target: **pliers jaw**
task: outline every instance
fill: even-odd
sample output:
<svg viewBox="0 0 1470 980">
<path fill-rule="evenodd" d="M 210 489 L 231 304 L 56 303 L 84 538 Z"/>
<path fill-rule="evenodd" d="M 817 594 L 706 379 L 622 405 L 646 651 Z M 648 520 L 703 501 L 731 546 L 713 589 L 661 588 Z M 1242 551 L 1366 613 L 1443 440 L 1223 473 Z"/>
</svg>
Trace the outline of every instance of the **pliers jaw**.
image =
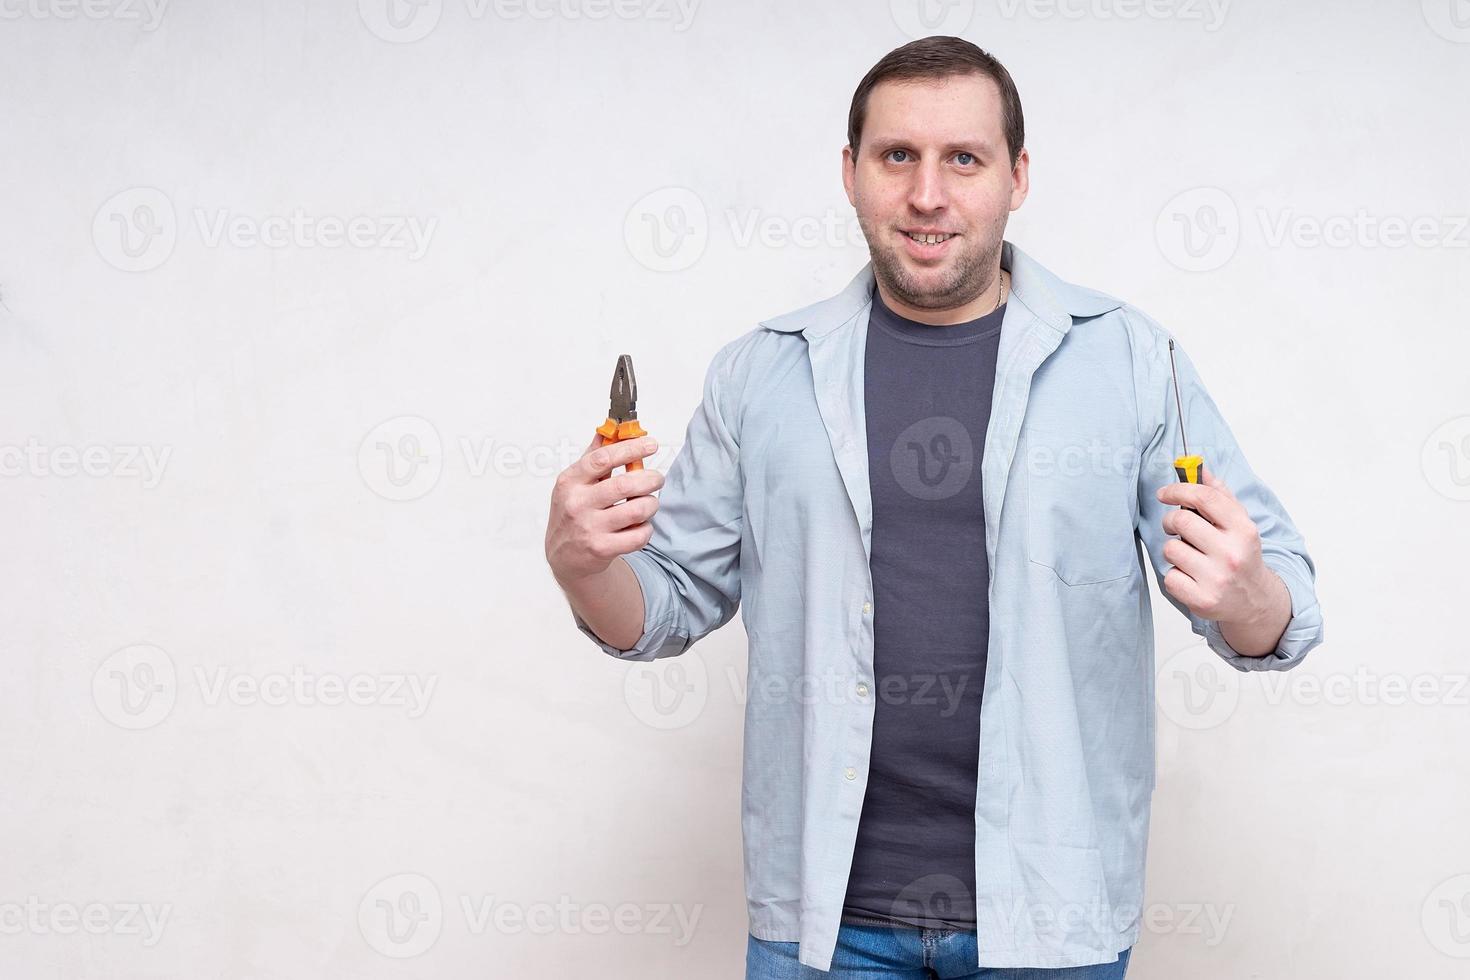
<svg viewBox="0 0 1470 980">
<path fill-rule="evenodd" d="M 630 355 L 624 354 L 618 358 L 610 389 L 610 417 L 620 422 L 636 419 L 637 386 L 636 379 Z"/>
</svg>

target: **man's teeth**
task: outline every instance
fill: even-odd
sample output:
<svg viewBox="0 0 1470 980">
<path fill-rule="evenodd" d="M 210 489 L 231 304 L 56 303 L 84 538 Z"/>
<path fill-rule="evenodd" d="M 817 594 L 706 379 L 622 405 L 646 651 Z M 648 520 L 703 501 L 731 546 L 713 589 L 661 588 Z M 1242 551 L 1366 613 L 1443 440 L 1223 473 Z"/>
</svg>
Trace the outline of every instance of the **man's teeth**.
<svg viewBox="0 0 1470 980">
<path fill-rule="evenodd" d="M 951 234 L 943 234 L 937 235 L 933 234 L 923 235 L 918 235 L 910 233 L 905 233 L 913 240 L 920 243 L 934 244 L 943 242 L 954 236 Z"/>
</svg>

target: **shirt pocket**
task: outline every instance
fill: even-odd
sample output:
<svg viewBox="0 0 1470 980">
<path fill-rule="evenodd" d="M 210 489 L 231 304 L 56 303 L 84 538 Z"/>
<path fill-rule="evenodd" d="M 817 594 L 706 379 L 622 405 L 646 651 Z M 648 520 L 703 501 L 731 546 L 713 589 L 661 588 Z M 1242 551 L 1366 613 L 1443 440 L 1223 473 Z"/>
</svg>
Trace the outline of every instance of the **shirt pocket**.
<svg viewBox="0 0 1470 980">
<path fill-rule="evenodd" d="M 1136 441 L 1027 426 L 1021 441 L 1027 504 L 1027 544 L 1029 561 L 1050 568 L 1067 586 L 1084 586 L 1131 577 L 1138 567 L 1135 534 L 1137 507 L 1137 482 L 1140 460 Z"/>
</svg>

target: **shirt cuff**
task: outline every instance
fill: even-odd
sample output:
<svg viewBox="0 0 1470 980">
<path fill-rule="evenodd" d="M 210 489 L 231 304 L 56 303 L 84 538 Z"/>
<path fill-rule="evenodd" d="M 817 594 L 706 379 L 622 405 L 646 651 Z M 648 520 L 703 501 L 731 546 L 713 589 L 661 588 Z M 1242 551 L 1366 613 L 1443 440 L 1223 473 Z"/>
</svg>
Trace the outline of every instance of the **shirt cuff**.
<svg viewBox="0 0 1470 980">
<path fill-rule="evenodd" d="M 1268 555 L 1262 557 L 1268 567 L 1277 574 L 1286 586 L 1290 596 L 1292 615 L 1274 651 L 1255 657 L 1240 654 L 1227 642 L 1217 621 L 1202 621 L 1202 628 L 1197 621 L 1193 631 L 1204 636 L 1208 646 L 1230 665 L 1240 671 L 1284 670 L 1297 666 L 1309 651 L 1323 641 L 1323 621 L 1314 589 L 1290 564 Z"/>
<path fill-rule="evenodd" d="M 573 622 L 579 630 L 609 655 L 622 660 L 647 661 L 681 654 L 689 645 L 688 631 L 680 629 L 677 619 L 677 608 L 670 595 L 670 586 L 657 562 L 641 550 L 622 556 L 634 571 L 643 595 L 645 614 L 643 633 L 633 648 L 622 650 L 603 641 L 576 611 L 572 611 Z"/>
</svg>

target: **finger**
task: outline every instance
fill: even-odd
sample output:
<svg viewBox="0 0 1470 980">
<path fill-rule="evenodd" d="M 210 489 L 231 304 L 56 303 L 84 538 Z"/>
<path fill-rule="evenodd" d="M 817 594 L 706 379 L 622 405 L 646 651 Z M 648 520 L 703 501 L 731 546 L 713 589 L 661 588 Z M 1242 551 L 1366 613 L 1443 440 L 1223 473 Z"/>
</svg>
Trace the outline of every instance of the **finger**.
<svg viewBox="0 0 1470 980">
<path fill-rule="evenodd" d="M 1162 581 L 1163 588 L 1167 593 L 1192 610 L 1202 603 L 1203 593 L 1197 582 L 1182 571 L 1176 567 L 1168 572 Z"/>
<path fill-rule="evenodd" d="M 624 555 L 638 551 L 647 544 L 651 536 L 651 525 L 647 523 L 633 525 L 627 529 L 613 532 L 609 537 L 617 554 Z"/>
<path fill-rule="evenodd" d="M 649 495 L 661 488 L 664 482 L 664 475 L 657 470 L 646 469 L 611 476 L 594 486 L 592 501 L 598 509 L 605 509 L 616 505 L 619 500 L 636 498 Z"/>
<path fill-rule="evenodd" d="M 652 454 L 657 448 L 657 443 L 650 435 L 636 439 L 624 440 L 599 446 L 590 450 L 577 462 L 578 474 L 583 482 L 594 483 L 607 477 L 613 469 Z"/>
<path fill-rule="evenodd" d="M 657 511 L 658 503 L 657 498 L 650 496 L 635 496 L 624 502 L 613 505 L 603 510 L 598 517 L 599 525 L 607 532 L 615 532 L 638 526 L 650 520 Z"/>
<path fill-rule="evenodd" d="M 1167 512 L 1161 520 L 1161 525 L 1167 533 L 1174 534 L 1198 551 L 1205 554 L 1219 553 L 1226 543 L 1227 538 L 1225 532 L 1205 518 L 1194 512 L 1184 509 Z"/>
<path fill-rule="evenodd" d="M 1163 550 L 1165 559 L 1196 582 L 1202 580 L 1206 574 L 1209 566 L 1209 561 L 1206 555 L 1182 540 L 1175 539 L 1165 542 Z"/>
<path fill-rule="evenodd" d="M 1236 526 L 1244 519 L 1248 519 L 1241 505 L 1225 492 L 1213 486 L 1178 482 L 1164 485 L 1157 493 L 1158 499 L 1163 503 L 1192 508 L 1218 527 L 1228 529 Z"/>
</svg>

